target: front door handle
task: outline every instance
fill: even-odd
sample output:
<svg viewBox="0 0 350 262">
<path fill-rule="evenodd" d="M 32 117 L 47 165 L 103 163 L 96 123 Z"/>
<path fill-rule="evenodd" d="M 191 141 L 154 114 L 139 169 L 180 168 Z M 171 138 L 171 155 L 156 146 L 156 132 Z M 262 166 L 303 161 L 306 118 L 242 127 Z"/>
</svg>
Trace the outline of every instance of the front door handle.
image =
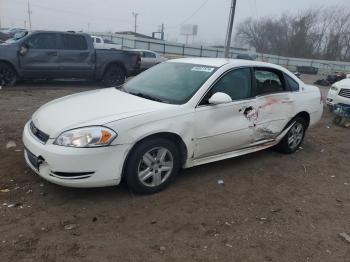
<svg viewBox="0 0 350 262">
<path fill-rule="evenodd" d="M 50 52 L 46 52 L 47 55 L 52 56 L 57 56 L 58 53 L 56 51 L 52 51 Z"/>
</svg>

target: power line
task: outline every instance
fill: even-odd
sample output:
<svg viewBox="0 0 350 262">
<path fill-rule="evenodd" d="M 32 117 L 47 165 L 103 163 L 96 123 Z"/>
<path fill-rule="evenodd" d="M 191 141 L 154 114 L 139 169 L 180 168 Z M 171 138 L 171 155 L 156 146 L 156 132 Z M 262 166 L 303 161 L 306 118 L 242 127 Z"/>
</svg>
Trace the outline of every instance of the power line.
<svg viewBox="0 0 350 262">
<path fill-rule="evenodd" d="M 205 0 L 190 16 L 177 25 L 175 26 L 171 26 L 167 28 L 175 28 L 180 26 L 186 23 L 187 22 L 197 14 L 209 1 L 210 0 Z"/>
</svg>

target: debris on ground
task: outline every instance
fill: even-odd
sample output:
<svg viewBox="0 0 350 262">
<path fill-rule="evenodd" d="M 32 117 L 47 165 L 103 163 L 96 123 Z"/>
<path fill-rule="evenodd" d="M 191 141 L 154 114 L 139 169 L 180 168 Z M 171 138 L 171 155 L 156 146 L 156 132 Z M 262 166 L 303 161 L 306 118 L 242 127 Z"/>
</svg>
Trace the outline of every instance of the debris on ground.
<svg viewBox="0 0 350 262">
<path fill-rule="evenodd" d="M 22 203 L 14 203 L 12 204 L 7 204 L 8 209 L 9 208 L 18 207 L 22 206 Z"/>
<path fill-rule="evenodd" d="M 8 149 L 16 147 L 16 145 L 15 141 L 11 141 L 13 140 L 9 141 L 6 145 L 7 150 Z"/>
<path fill-rule="evenodd" d="M 98 220 L 97 217 L 93 217 L 92 222 L 96 222 Z"/>
<path fill-rule="evenodd" d="M 218 184 L 220 185 L 224 185 L 224 180 L 218 180 Z"/>
<path fill-rule="evenodd" d="M 283 210 L 281 209 L 283 208 L 273 208 L 275 209 L 271 209 L 271 213 L 277 213 Z"/>
<path fill-rule="evenodd" d="M 160 246 L 159 250 L 161 251 L 165 251 L 166 249 L 166 247 L 162 246 Z"/>
<path fill-rule="evenodd" d="M 339 233 L 339 237 L 345 242 L 349 243 L 350 245 L 350 235 L 346 234 L 348 233 L 342 232 L 344 233 Z"/>
<path fill-rule="evenodd" d="M 64 226 L 64 229 L 67 230 L 72 230 L 76 228 L 77 228 L 77 224 L 68 224 Z"/>
<path fill-rule="evenodd" d="M 0 189 L 1 194 L 2 193 L 6 193 L 10 192 L 10 190 L 6 188 L 4 189 Z"/>
</svg>

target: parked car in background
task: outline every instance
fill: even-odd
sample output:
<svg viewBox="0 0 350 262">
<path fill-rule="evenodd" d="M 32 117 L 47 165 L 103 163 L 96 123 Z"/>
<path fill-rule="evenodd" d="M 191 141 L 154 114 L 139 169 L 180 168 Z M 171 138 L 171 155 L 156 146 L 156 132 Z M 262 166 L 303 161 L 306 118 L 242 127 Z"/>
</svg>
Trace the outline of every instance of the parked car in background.
<svg viewBox="0 0 350 262">
<path fill-rule="evenodd" d="M 131 49 L 131 50 L 139 52 L 141 56 L 141 70 L 146 70 L 152 67 L 153 66 L 168 60 L 168 59 L 162 56 L 158 53 L 153 51 L 141 49 Z"/>
<path fill-rule="evenodd" d="M 2 85 L 9 86 L 14 85 L 18 79 L 45 79 L 70 78 L 93 79 L 99 81 L 108 86 L 117 86 L 124 83 L 126 77 L 138 73 L 140 69 L 141 58 L 138 52 L 118 50 L 107 50 L 95 49 L 90 35 L 80 33 L 45 31 L 23 32 L 21 38 L 18 32 L 15 38 L 10 39 L 0 45 L 0 80 Z"/>
<path fill-rule="evenodd" d="M 255 60 L 253 57 L 247 54 L 238 54 L 236 57 L 237 59 L 250 60 L 252 61 Z"/>
<path fill-rule="evenodd" d="M 297 66 L 297 72 L 298 72 L 302 74 L 306 74 L 317 75 L 318 73 L 318 68 L 310 66 Z"/>
<path fill-rule="evenodd" d="M 113 42 L 98 36 L 91 36 L 92 40 L 93 40 L 94 46 L 97 49 L 122 49 L 122 46 L 118 44 L 113 43 Z"/>
<path fill-rule="evenodd" d="M 347 75 L 347 78 L 337 82 L 332 85 L 328 93 L 327 97 L 326 102 L 330 110 L 332 111 L 334 106 L 337 104 L 343 104 L 350 105 L 350 75 Z"/>
<path fill-rule="evenodd" d="M 45 105 L 35 112 L 24 128 L 23 141 L 25 148 L 25 161 L 37 174 L 47 180 L 60 185 L 72 187 L 96 187 L 118 185 L 123 178 L 133 191 L 140 193 L 154 193 L 163 189 L 173 180 L 180 168 L 187 168 L 212 162 L 239 156 L 275 146 L 278 151 L 289 154 L 295 152 L 302 143 L 306 130 L 320 120 L 323 110 L 323 103 L 320 91 L 317 87 L 307 85 L 283 67 L 266 63 L 244 60 L 238 60 L 199 58 L 185 58 L 168 61 L 153 67 L 130 80 L 120 87 L 91 91 L 61 98 Z"/>
</svg>

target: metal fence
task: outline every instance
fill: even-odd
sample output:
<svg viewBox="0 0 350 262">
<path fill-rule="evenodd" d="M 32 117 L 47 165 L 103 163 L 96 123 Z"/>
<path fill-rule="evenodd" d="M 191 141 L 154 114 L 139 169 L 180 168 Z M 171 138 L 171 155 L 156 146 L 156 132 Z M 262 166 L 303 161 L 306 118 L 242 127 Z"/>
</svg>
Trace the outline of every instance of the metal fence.
<svg viewBox="0 0 350 262">
<path fill-rule="evenodd" d="M 135 37 L 131 35 L 107 34 L 101 33 L 94 33 L 94 34 L 110 40 L 115 43 L 122 45 L 123 48 L 127 48 L 146 49 L 161 53 L 165 55 L 187 57 L 185 56 L 198 57 L 224 57 L 224 48 L 216 48 L 201 46 L 188 45 L 163 41 L 160 40 Z M 256 60 L 277 64 L 285 67 L 293 71 L 296 70 L 296 66 L 311 66 L 319 69 L 319 73 L 323 74 L 332 73 L 336 71 L 346 72 L 350 72 L 350 63 L 331 61 L 317 60 L 294 58 L 285 57 L 273 55 L 257 53 L 251 50 L 237 49 L 233 49 L 230 53 L 229 57 L 234 58 L 240 54 L 247 54 L 256 58 Z"/>
</svg>

